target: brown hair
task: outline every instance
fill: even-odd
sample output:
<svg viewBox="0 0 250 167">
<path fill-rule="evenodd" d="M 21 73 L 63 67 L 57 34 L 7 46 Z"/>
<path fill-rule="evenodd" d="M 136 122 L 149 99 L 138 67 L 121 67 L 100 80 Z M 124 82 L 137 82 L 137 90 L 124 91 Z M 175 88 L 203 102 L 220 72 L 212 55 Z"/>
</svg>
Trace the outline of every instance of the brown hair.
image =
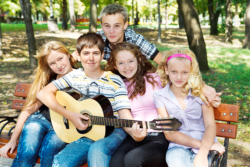
<svg viewBox="0 0 250 167">
<path fill-rule="evenodd" d="M 27 97 L 27 101 L 23 109 L 24 110 L 28 107 L 37 102 L 37 97 L 36 99 L 37 92 L 41 90 L 42 88 L 43 87 L 50 83 L 55 77 L 56 79 L 57 74 L 54 73 L 49 66 L 47 62 L 48 55 L 50 55 L 51 51 L 56 51 L 61 53 L 65 53 L 65 54 L 70 56 L 70 63 L 72 67 L 78 68 L 77 63 L 69 52 L 65 45 L 60 42 L 56 41 L 51 41 L 46 43 L 40 48 L 36 57 L 38 60 L 38 67 L 35 69 L 34 74 L 35 74 L 35 78 L 30 89 Z"/>
<path fill-rule="evenodd" d="M 157 83 L 152 75 L 146 75 L 149 73 L 153 73 L 157 70 L 156 69 L 146 58 L 140 51 L 137 46 L 127 42 L 123 42 L 118 44 L 117 44 L 113 50 L 111 52 L 110 57 L 107 62 L 107 64 L 105 68 L 105 70 L 110 71 L 123 77 L 124 78 L 115 68 L 116 66 L 116 55 L 121 51 L 128 51 L 134 55 L 137 61 L 138 68 L 137 71 L 133 77 L 131 78 L 132 82 L 128 87 L 129 96 L 129 100 L 135 98 L 138 94 L 143 95 L 145 94 L 146 90 L 145 80 L 144 77 L 146 78 L 147 82 L 148 82 L 154 87 Z M 134 85 L 134 89 L 132 91 L 132 85 Z"/>
<path fill-rule="evenodd" d="M 102 24 L 102 18 L 107 15 L 114 15 L 118 13 L 122 15 L 124 23 L 126 23 L 128 18 L 128 12 L 126 8 L 121 5 L 114 3 L 115 4 L 111 4 L 106 6 L 101 10 L 99 18 Z"/>
<path fill-rule="evenodd" d="M 85 47 L 90 48 L 95 46 L 96 45 L 99 49 L 101 52 L 102 54 L 104 51 L 104 42 L 101 35 L 94 33 L 90 32 L 85 34 L 84 34 L 80 36 L 77 40 L 76 47 L 79 54 L 79 56 L 81 52 Z"/>
</svg>

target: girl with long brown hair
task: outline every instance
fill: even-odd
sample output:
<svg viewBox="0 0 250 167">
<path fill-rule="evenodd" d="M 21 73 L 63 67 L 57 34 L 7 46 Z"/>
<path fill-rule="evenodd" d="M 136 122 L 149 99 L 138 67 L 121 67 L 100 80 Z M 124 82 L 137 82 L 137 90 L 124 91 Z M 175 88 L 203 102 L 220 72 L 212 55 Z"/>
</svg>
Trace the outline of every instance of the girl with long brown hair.
<svg viewBox="0 0 250 167">
<path fill-rule="evenodd" d="M 20 136 L 19 143 L 17 151 L 17 155 L 14 160 L 12 166 L 25 166 L 27 167 L 36 165 L 36 161 L 40 156 L 40 162 L 41 166 L 46 166 L 51 167 L 54 155 L 56 155 L 60 150 L 64 148 L 66 144 L 58 138 L 53 129 L 50 119 L 49 109 L 39 101 L 36 97 L 36 95 L 41 89 L 52 81 L 61 77 L 73 70 L 73 67 L 77 67 L 76 62 L 71 55 L 65 46 L 60 42 L 54 41 L 50 41 L 43 45 L 38 52 L 36 57 L 38 60 L 38 66 L 35 71 L 35 79 L 30 89 L 28 94 L 27 101 L 19 117 L 14 131 L 10 141 L 3 147 L 1 148 L 0 153 L 2 157 L 8 157 L 7 153 L 10 149 L 11 154 L 14 150 L 19 136 Z"/>
<path fill-rule="evenodd" d="M 127 88 L 130 102 L 131 106 L 131 114 L 135 120 L 150 121 L 158 117 L 158 114 L 153 102 L 153 92 L 162 88 L 159 76 L 155 73 L 156 69 L 154 67 L 145 57 L 139 50 L 137 46 L 127 42 L 124 42 L 116 45 L 114 50 L 112 50 L 109 60 L 108 59 L 106 70 L 111 71 L 119 75 L 124 78 L 124 81 Z M 165 157 L 168 146 L 168 142 L 165 138 L 163 133 L 152 130 L 146 130 L 145 122 L 143 129 L 140 129 L 138 124 L 136 122 L 132 128 L 132 132 L 127 137 L 122 144 L 115 153 L 111 159 L 110 163 L 110 167 L 120 167 L 127 166 L 131 167 L 138 166 L 151 166 L 149 167 L 158 166 L 166 166 Z"/>
</svg>

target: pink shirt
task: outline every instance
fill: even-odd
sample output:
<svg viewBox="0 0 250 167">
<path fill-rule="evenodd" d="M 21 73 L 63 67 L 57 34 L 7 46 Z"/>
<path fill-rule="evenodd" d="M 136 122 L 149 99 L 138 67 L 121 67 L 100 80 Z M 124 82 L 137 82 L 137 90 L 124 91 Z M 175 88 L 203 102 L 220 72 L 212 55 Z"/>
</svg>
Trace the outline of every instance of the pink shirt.
<svg viewBox="0 0 250 167">
<path fill-rule="evenodd" d="M 131 113 L 134 119 L 137 120 L 146 121 L 150 121 L 158 117 L 157 109 L 156 108 L 153 101 L 153 95 L 154 91 L 158 90 L 162 88 L 160 78 L 157 74 L 153 73 L 148 73 L 153 76 L 154 76 L 154 80 L 158 82 L 158 86 L 156 83 L 154 88 L 153 90 L 153 86 L 145 80 L 146 87 L 146 91 L 144 95 L 142 96 L 138 95 L 134 98 L 131 100 L 130 98 L 131 109 Z M 130 82 L 124 81 L 127 88 L 132 83 Z M 153 132 L 154 130 L 149 129 L 148 132 Z M 133 91 L 133 87 L 131 87 L 132 89 Z M 129 92 L 128 94 L 130 94 Z"/>
</svg>

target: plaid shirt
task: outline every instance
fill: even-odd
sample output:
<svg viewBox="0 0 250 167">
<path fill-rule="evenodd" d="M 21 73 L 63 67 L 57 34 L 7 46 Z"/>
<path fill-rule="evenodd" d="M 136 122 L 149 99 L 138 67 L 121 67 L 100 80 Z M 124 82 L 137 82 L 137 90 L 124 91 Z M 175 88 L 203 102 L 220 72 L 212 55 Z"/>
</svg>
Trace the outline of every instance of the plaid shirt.
<svg viewBox="0 0 250 167">
<path fill-rule="evenodd" d="M 153 60 L 159 52 L 159 50 L 152 44 L 147 41 L 142 35 L 138 34 L 137 34 L 130 28 L 126 28 L 128 29 L 124 30 L 124 40 L 122 41 L 126 41 L 133 44 L 138 46 L 143 55 L 145 55 L 147 59 L 149 59 Z M 106 60 L 110 57 L 111 49 L 110 44 L 108 40 L 105 36 L 103 31 L 100 31 L 96 33 L 99 34 L 102 36 L 102 37 L 105 43 L 104 54 L 104 59 Z"/>
</svg>

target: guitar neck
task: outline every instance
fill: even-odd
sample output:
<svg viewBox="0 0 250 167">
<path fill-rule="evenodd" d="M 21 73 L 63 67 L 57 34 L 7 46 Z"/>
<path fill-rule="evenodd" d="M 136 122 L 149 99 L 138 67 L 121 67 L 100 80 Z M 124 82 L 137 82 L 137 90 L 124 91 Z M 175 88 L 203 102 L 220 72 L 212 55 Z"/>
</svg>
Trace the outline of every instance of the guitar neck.
<svg viewBox="0 0 250 167">
<path fill-rule="evenodd" d="M 132 126 L 136 121 L 140 126 L 141 129 L 142 127 L 142 121 L 133 120 L 121 119 L 104 117 L 94 116 L 90 116 L 91 122 L 91 124 L 96 125 L 104 125 L 108 126 L 125 127 L 132 127 Z M 148 129 L 148 125 L 146 122 L 146 129 Z"/>
</svg>

